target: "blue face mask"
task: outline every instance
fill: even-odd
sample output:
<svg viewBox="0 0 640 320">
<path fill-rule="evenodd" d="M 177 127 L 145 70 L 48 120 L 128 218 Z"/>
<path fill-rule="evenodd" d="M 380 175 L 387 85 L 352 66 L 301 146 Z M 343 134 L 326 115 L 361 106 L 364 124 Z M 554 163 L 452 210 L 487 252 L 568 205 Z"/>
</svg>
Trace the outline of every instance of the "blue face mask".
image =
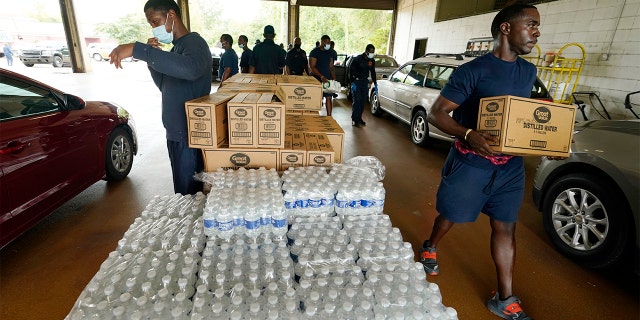
<svg viewBox="0 0 640 320">
<path fill-rule="evenodd" d="M 331 48 L 330 45 L 331 44 L 327 44 L 324 46 L 324 50 L 329 50 Z"/>
<path fill-rule="evenodd" d="M 158 41 L 165 44 L 170 44 L 173 40 L 173 30 L 175 19 L 172 23 L 172 27 L 170 33 L 166 31 L 166 22 L 168 22 L 168 13 L 167 15 L 167 19 L 164 25 L 153 28 L 152 30 L 154 37 L 158 38 Z"/>
</svg>

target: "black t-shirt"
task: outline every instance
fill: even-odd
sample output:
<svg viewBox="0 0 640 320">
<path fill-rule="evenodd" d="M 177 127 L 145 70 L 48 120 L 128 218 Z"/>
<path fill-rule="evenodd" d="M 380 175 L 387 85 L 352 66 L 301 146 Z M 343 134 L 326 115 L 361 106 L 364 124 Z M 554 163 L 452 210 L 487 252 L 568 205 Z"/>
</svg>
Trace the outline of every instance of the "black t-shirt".
<svg viewBox="0 0 640 320">
<path fill-rule="evenodd" d="M 246 71 L 244 72 L 248 72 L 250 59 L 253 51 L 247 48 L 245 50 L 244 48 L 240 58 L 240 69 Z"/>
<path fill-rule="evenodd" d="M 264 41 L 256 45 L 253 50 L 250 60 L 250 66 L 255 67 L 255 74 L 282 74 L 282 67 L 284 69 L 286 52 L 271 39 L 264 39 Z"/>
<path fill-rule="evenodd" d="M 293 48 L 287 52 L 285 63 L 289 68 L 290 74 L 295 75 L 303 75 L 308 65 L 308 61 L 305 50 Z"/>
</svg>

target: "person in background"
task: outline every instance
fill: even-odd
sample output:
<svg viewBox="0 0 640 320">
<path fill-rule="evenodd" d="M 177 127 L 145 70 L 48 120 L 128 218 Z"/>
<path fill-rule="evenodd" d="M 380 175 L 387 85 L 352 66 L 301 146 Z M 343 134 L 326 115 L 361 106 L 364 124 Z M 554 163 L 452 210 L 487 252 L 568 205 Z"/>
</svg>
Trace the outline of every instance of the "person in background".
<svg viewBox="0 0 640 320">
<path fill-rule="evenodd" d="M 338 56 L 337 53 L 334 48 L 335 46 L 335 45 L 334 41 L 330 41 L 330 50 L 332 55 L 333 63 L 334 63 L 338 60 Z M 338 96 L 338 94 L 336 93 L 334 93 L 332 94 L 333 98 L 337 98 Z"/>
<path fill-rule="evenodd" d="M 440 130 L 457 138 L 452 147 L 442 169 L 442 178 L 437 194 L 436 208 L 438 212 L 429 239 L 425 241 L 421 250 L 421 261 L 427 274 L 435 275 L 439 273 L 436 251 L 440 241 L 455 223 L 475 222 L 480 212 L 489 216 L 491 231 L 491 254 L 496 269 L 498 290 L 486 303 L 487 309 L 501 318 L 519 320 L 530 319 L 521 308 L 521 300 L 514 295 L 512 286 L 516 247 L 515 228 L 525 188 L 525 175 L 522 157 L 495 153 L 488 142 L 495 142 L 495 138 L 487 133 L 476 131 L 480 98 L 495 96 L 510 95 L 529 98 L 536 78 L 536 66 L 518 56 L 530 53 L 540 35 L 540 15 L 535 6 L 524 4 L 515 4 L 502 9 L 495 17 L 491 25 L 495 46 L 491 52 L 462 65 L 455 71 L 432 105 L 428 117 L 429 122 Z"/>
<path fill-rule="evenodd" d="M 162 95 L 162 119 L 166 132 L 167 145 L 173 177 L 174 191 L 183 195 L 196 193 L 202 190 L 202 182 L 194 180 L 194 174 L 203 171 L 204 165 L 201 150 L 189 148 L 187 125 L 184 102 L 209 94 L 211 90 L 212 74 L 212 64 L 211 53 L 207 43 L 199 34 L 189 31 L 181 20 L 181 11 L 174 0 L 148 0 L 144 7 L 145 16 L 152 29 L 153 37 L 148 39 L 146 44 L 138 42 L 119 45 L 109 55 L 111 64 L 118 68 L 122 68 L 122 59 L 133 57 L 146 62 L 152 78 Z M 159 48 L 167 44 L 174 44 L 170 51 L 164 51 Z"/>
<path fill-rule="evenodd" d="M 327 35 L 323 35 L 321 38 L 321 42 L 320 46 L 313 49 L 309 55 L 309 65 L 312 75 L 322 83 L 324 83 L 330 80 L 335 80 L 335 74 L 332 54 L 330 50 L 330 44 L 331 38 Z M 327 116 L 331 116 L 332 112 L 332 101 L 333 93 L 323 93 L 323 97 L 325 98 L 326 104 Z"/>
<path fill-rule="evenodd" d="M 11 48 L 8 43 L 5 43 L 3 47 L 3 52 L 7 61 L 7 65 L 10 66 L 12 66 L 13 62 L 13 55 L 11 49 Z"/>
<path fill-rule="evenodd" d="M 375 68 L 375 62 L 374 58 L 375 48 L 372 44 L 368 44 L 363 54 L 356 56 L 350 66 L 350 74 L 351 88 L 353 100 L 352 115 L 352 125 L 358 127 L 366 126 L 366 123 L 363 121 L 362 116 L 364 109 L 364 104 L 368 97 L 369 82 L 368 78 L 371 77 L 376 91 L 377 89 L 376 75 Z"/>
<path fill-rule="evenodd" d="M 334 41 L 331 41 L 330 44 L 330 49 L 332 56 L 334 62 L 337 61 L 338 57 L 336 50 L 333 48 L 335 48 L 335 44 Z"/>
<path fill-rule="evenodd" d="M 301 40 L 298 36 L 294 40 L 294 46 L 287 53 L 285 61 L 285 70 L 284 74 L 301 75 L 310 74 L 308 58 L 307 57 L 306 51 L 301 48 Z"/>
<path fill-rule="evenodd" d="M 289 43 L 287 47 L 287 51 L 292 49 L 293 48 L 293 44 Z"/>
<path fill-rule="evenodd" d="M 235 51 L 232 47 L 233 43 L 233 38 L 228 34 L 224 34 L 220 37 L 220 41 L 225 52 L 221 55 L 220 64 L 218 74 L 221 84 L 227 79 L 232 76 L 239 72 L 238 63 L 238 57 Z"/>
<path fill-rule="evenodd" d="M 249 61 L 252 54 L 252 50 L 248 48 L 248 38 L 244 35 L 240 35 L 238 39 L 238 46 L 242 49 L 242 53 L 240 57 L 240 72 L 243 73 L 249 73 Z"/>
<path fill-rule="evenodd" d="M 285 58 L 286 52 L 276 44 L 273 39 L 275 38 L 275 31 L 272 25 L 268 25 L 264 27 L 264 41 L 256 45 L 253 50 L 253 53 L 250 59 L 249 73 L 264 74 L 282 74 L 285 63 Z"/>
</svg>

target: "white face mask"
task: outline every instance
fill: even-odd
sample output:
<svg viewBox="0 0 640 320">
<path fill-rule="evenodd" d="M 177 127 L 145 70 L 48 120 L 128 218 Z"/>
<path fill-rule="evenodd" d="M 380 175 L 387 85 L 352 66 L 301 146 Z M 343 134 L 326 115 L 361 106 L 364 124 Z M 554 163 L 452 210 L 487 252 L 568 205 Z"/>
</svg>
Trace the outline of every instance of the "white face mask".
<svg viewBox="0 0 640 320">
<path fill-rule="evenodd" d="M 164 25 L 153 28 L 152 31 L 153 35 L 157 38 L 159 42 L 166 44 L 170 44 L 173 40 L 173 31 L 175 20 L 173 20 L 172 25 L 171 31 L 170 33 L 166 31 L 166 23 L 168 22 L 168 18 L 169 14 L 167 12 L 167 20 L 166 20 Z"/>
<path fill-rule="evenodd" d="M 241 48 L 241 49 L 245 47 L 245 45 L 243 44 L 239 44 L 239 48 Z"/>
<path fill-rule="evenodd" d="M 329 50 L 331 48 L 330 45 L 331 44 L 327 44 L 324 46 L 324 50 Z"/>
<path fill-rule="evenodd" d="M 373 59 L 375 55 L 374 53 L 368 53 L 368 57 L 369 59 Z"/>
</svg>

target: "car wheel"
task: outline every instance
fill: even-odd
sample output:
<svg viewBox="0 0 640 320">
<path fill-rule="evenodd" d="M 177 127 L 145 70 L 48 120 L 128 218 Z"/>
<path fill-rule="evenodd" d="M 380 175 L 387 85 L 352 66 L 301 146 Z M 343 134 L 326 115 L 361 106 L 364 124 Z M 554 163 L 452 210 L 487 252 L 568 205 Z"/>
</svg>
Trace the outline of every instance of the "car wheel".
<svg viewBox="0 0 640 320">
<path fill-rule="evenodd" d="M 124 179 L 129 173 L 132 167 L 133 161 L 133 144 L 131 136 L 128 131 L 121 127 L 118 127 L 114 129 L 109 137 L 106 147 L 105 157 L 106 172 L 106 176 L 105 180 L 110 181 L 116 181 Z"/>
<path fill-rule="evenodd" d="M 578 173 L 561 177 L 552 184 L 546 194 L 543 210 L 543 222 L 545 230 L 555 247 L 564 255 L 584 266 L 592 268 L 601 268 L 614 264 L 620 257 L 624 251 L 629 235 L 629 231 L 624 201 L 605 180 L 592 175 Z"/>
<path fill-rule="evenodd" d="M 98 53 L 94 53 L 93 56 L 92 56 L 95 61 L 101 61 L 103 60 L 102 56 Z"/>
<path fill-rule="evenodd" d="M 372 91 L 370 98 L 370 109 L 371 113 L 375 116 L 379 116 L 383 114 L 383 110 L 380 107 L 378 92 Z"/>
<path fill-rule="evenodd" d="M 24 65 L 27 67 L 32 67 L 35 65 L 32 63 L 25 63 Z"/>
<path fill-rule="evenodd" d="M 57 68 L 59 68 L 63 66 L 63 60 L 61 56 L 54 56 L 53 59 L 53 66 Z"/>
<path fill-rule="evenodd" d="M 411 137 L 414 144 L 421 146 L 427 146 L 429 142 L 429 130 L 426 112 L 424 110 L 420 110 L 415 113 L 412 119 L 411 124 Z"/>
</svg>

